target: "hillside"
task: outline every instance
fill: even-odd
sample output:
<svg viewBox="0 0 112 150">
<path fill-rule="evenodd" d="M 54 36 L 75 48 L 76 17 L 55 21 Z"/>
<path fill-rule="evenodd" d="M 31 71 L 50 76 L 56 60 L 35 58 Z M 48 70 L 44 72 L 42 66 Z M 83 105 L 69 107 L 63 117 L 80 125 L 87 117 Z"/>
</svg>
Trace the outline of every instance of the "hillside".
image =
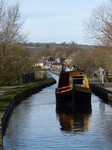
<svg viewBox="0 0 112 150">
<path fill-rule="evenodd" d="M 72 60 L 71 64 L 70 65 L 72 68 L 72 65 L 76 64 L 81 68 L 85 69 L 91 77 L 95 69 L 97 71 L 100 66 L 101 65 L 110 72 L 112 72 L 112 53 L 112 49 L 111 47 L 97 46 L 83 45 L 79 45 L 74 43 L 66 44 L 65 42 L 60 44 L 52 43 L 29 43 L 25 44 L 26 47 L 30 49 L 31 53 L 34 55 L 35 59 L 35 61 L 38 61 L 38 59 L 49 56 L 51 56 L 55 58 L 71 58 Z"/>
</svg>

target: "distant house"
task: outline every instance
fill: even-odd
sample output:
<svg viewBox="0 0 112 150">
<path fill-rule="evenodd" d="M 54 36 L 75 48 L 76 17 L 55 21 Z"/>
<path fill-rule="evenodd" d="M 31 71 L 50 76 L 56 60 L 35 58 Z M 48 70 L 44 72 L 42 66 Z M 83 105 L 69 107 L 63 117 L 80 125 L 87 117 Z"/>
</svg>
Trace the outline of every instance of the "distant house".
<svg viewBox="0 0 112 150">
<path fill-rule="evenodd" d="M 55 62 L 55 58 L 54 58 L 50 56 L 49 56 L 47 57 L 46 58 L 46 62 L 45 60 L 46 64 L 45 67 L 48 68 L 52 69 L 50 68 L 52 68 L 52 64 Z"/>
<path fill-rule="evenodd" d="M 61 65 L 63 64 L 59 63 L 56 62 L 52 64 L 52 68 L 57 69 L 61 68 L 63 66 Z"/>
<path fill-rule="evenodd" d="M 58 63 L 62 63 L 63 62 L 64 64 L 65 58 L 57 58 L 55 61 Z"/>
<path fill-rule="evenodd" d="M 38 63 L 35 63 L 35 66 L 40 66 L 40 67 L 44 66 L 45 60 L 44 59 L 40 59 L 36 62 Z"/>
<path fill-rule="evenodd" d="M 48 56 L 49 57 L 44 57 L 38 60 L 36 64 L 35 65 L 35 66 L 39 66 L 43 68 L 51 68 L 52 67 L 52 63 L 56 62 L 54 61 L 56 60 L 52 57 Z"/>
<path fill-rule="evenodd" d="M 46 63 L 49 62 L 50 63 L 55 61 L 55 58 L 54 58 L 50 56 L 46 56 L 48 57 L 44 57 Z"/>
<path fill-rule="evenodd" d="M 65 59 L 63 58 L 58 58 L 56 59 L 50 56 L 46 57 L 42 57 L 44 58 L 38 60 L 38 61 L 35 65 L 35 66 L 39 66 L 43 68 L 50 68 L 48 69 L 55 68 L 61 68 L 62 66 L 62 61 L 64 64 Z"/>
<path fill-rule="evenodd" d="M 60 58 L 57 58 L 55 61 L 55 62 L 60 63 L 61 62 Z"/>
<path fill-rule="evenodd" d="M 55 60 L 55 58 L 51 57 L 49 57 L 48 60 L 48 62 L 54 62 Z"/>
<path fill-rule="evenodd" d="M 65 64 L 70 64 L 72 60 L 71 58 L 67 58 L 66 60 L 65 58 Z"/>
</svg>

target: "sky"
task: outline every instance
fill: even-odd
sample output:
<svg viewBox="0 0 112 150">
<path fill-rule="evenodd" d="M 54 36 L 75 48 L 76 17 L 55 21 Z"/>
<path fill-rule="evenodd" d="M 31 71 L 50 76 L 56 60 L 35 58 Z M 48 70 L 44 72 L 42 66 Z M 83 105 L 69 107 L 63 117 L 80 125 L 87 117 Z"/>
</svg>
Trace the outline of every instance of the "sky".
<svg viewBox="0 0 112 150">
<path fill-rule="evenodd" d="M 28 34 L 28 42 L 32 42 L 36 43 L 40 42 L 41 43 L 49 43 L 51 42 L 60 43 L 64 42 L 69 43 L 73 42 L 79 44 L 90 44 L 87 40 L 86 36 L 84 32 L 84 21 L 88 20 L 94 8 L 96 8 L 103 3 L 110 1 L 108 0 L 4 0 L 9 4 L 15 4 L 18 2 L 20 3 L 20 7 L 21 19 L 25 20 L 22 30 L 23 33 Z"/>
</svg>

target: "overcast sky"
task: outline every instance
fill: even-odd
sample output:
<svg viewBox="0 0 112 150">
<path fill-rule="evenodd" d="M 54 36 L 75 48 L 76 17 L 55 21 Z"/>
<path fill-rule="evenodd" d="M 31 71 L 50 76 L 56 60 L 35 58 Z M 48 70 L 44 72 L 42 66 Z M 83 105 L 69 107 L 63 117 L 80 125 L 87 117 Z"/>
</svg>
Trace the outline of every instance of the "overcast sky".
<svg viewBox="0 0 112 150">
<path fill-rule="evenodd" d="M 20 8 L 21 18 L 26 19 L 26 20 L 22 29 L 24 33 L 28 33 L 28 42 L 44 42 L 42 43 L 51 42 L 61 43 L 64 42 L 69 43 L 73 41 L 78 44 L 88 44 L 83 29 L 84 31 L 84 20 L 87 20 L 90 16 L 92 12 L 93 9 L 100 5 L 104 2 L 108 2 L 110 0 L 20 0 L 4 0 L 11 4 L 19 2 L 20 4 Z"/>
</svg>

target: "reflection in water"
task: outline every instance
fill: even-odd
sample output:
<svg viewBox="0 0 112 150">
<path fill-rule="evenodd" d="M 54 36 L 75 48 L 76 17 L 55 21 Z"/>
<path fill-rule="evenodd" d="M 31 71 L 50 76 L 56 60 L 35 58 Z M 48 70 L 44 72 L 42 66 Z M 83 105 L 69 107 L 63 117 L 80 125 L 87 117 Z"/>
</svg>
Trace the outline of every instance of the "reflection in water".
<svg viewBox="0 0 112 150">
<path fill-rule="evenodd" d="M 102 119 L 104 118 L 105 112 L 105 104 L 101 99 L 99 104 L 100 106 L 100 111 Z"/>
<path fill-rule="evenodd" d="M 81 133 L 89 130 L 89 118 L 91 114 L 92 110 L 91 109 L 91 104 L 81 105 L 71 106 L 73 105 L 58 105 L 57 103 L 56 108 L 56 110 L 57 116 L 59 120 L 61 126 L 61 130 L 66 132 L 70 132 L 74 134 L 80 133 L 81 131 Z"/>
<path fill-rule="evenodd" d="M 110 119 L 112 116 L 112 111 L 111 113 L 112 109 L 112 103 L 110 102 L 108 102 L 109 105 L 107 106 L 111 108 L 109 109 L 108 107 L 108 109 L 106 108 L 107 104 L 105 103 L 104 102 L 102 99 L 99 99 L 99 107 L 101 119 L 104 120 L 103 124 L 105 127 L 105 133 L 104 133 L 107 138 L 109 139 L 110 143 L 112 143 L 112 119 Z M 111 109 L 111 112 L 110 110 Z"/>
</svg>

